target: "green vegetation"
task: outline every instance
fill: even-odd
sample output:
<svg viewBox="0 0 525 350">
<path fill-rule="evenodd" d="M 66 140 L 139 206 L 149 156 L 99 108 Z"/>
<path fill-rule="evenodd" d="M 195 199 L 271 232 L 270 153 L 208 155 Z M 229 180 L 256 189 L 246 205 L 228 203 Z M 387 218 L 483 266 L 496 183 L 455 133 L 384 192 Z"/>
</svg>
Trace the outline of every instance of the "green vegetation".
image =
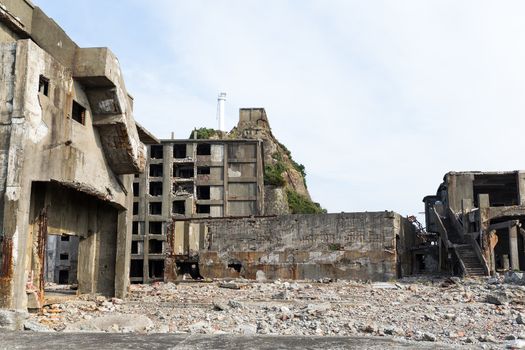
<svg viewBox="0 0 525 350">
<path fill-rule="evenodd" d="M 306 197 L 292 190 L 288 189 L 287 191 L 288 205 L 292 214 L 313 214 L 326 213 L 326 210 L 322 208 L 319 204 L 311 201 Z"/>
<path fill-rule="evenodd" d="M 192 138 L 203 139 L 209 139 L 217 135 L 217 131 L 211 128 L 208 128 L 203 127 L 199 128 L 195 128 L 192 132 L 189 138 L 192 139 Z"/>
<path fill-rule="evenodd" d="M 304 165 L 296 162 L 293 158 L 290 151 L 288 150 L 286 146 L 281 143 L 277 141 L 280 147 L 283 151 L 288 157 L 292 164 L 293 168 L 299 172 L 302 175 L 304 182 L 305 187 L 307 187 L 305 177 L 306 179 L 306 174 L 305 167 Z M 281 154 L 278 155 L 282 158 Z"/>
</svg>

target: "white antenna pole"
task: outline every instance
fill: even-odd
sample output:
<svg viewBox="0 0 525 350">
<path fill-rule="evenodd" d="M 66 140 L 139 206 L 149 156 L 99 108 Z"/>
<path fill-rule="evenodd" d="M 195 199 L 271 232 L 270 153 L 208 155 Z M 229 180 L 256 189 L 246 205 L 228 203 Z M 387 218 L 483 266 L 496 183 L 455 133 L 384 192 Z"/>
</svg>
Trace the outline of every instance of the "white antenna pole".
<svg viewBox="0 0 525 350">
<path fill-rule="evenodd" d="M 225 120 L 224 113 L 225 109 L 226 93 L 222 92 L 218 95 L 217 113 L 218 125 L 218 129 L 221 131 L 226 131 L 225 128 Z"/>
</svg>

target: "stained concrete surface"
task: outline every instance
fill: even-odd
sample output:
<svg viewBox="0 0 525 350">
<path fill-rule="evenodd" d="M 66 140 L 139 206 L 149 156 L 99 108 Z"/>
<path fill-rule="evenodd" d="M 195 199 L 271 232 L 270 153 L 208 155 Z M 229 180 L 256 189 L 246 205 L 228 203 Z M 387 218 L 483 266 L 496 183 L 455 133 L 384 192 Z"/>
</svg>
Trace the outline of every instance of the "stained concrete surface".
<svg viewBox="0 0 525 350">
<path fill-rule="evenodd" d="M 274 350 L 283 349 L 452 349 L 457 347 L 439 343 L 410 342 L 383 337 L 318 337 L 296 336 L 245 336 L 223 335 L 197 335 L 163 334 L 138 335 L 134 334 L 90 333 L 58 333 L 48 334 L 29 332 L 2 332 L 0 336 L 0 349 L 117 349 L 186 349 L 190 350 L 211 349 L 270 349 Z"/>
</svg>

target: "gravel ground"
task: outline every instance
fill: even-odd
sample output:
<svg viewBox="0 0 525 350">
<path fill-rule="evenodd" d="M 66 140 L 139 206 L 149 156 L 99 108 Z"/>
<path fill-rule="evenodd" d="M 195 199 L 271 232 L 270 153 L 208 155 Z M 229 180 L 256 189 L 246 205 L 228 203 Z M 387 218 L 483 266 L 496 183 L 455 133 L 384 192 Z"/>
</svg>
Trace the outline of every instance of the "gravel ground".
<svg viewBox="0 0 525 350">
<path fill-rule="evenodd" d="M 471 279 L 428 277 L 404 279 L 390 283 L 364 283 L 349 281 L 289 281 L 259 282 L 243 280 L 200 282 L 160 283 L 149 285 L 132 285 L 128 300 L 108 299 L 101 296 L 83 295 L 62 303 L 46 306 L 40 315 L 33 314 L 25 323 L 25 328 L 37 331 L 56 331 L 63 332 L 94 331 L 112 332 L 210 334 L 322 336 L 384 336 L 415 341 L 434 342 L 488 348 L 525 347 L 525 281 L 522 275 L 516 273 L 506 277 Z"/>
</svg>

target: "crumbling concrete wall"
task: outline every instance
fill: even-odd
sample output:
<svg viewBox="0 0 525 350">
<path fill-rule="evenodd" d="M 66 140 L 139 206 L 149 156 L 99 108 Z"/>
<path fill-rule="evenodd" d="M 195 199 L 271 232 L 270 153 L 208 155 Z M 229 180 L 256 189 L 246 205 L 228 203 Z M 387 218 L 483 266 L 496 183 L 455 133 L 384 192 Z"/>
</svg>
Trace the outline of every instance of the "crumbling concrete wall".
<svg viewBox="0 0 525 350">
<path fill-rule="evenodd" d="M 133 174 L 142 171 L 145 161 L 145 146 L 141 143 L 133 120 L 131 100 L 127 94 L 116 58 L 106 49 L 80 49 L 63 31 L 58 25 L 37 8 L 22 18 L 25 22 L 16 27 L 14 15 L 9 12 L 25 2 L 12 0 L 12 8 L 2 9 L 7 15 L 0 14 L 0 22 L 16 31 L 19 36 L 0 44 L 1 79 L 0 92 L 0 258 L 0 307 L 24 309 L 29 305 L 28 297 L 36 293 L 43 294 L 43 266 L 47 234 L 67 233 L 79 237 L 79 290 L 124 296 L 127 290 L 131 239 L 131 215 Z M 75 112 L 75 104 L 81 107 Z"/>
<path fill-rule="evenodd" d="M 235 277 L 256 278 L 257 271 L 262 270 L 268 279 L 306 279 L 333 278 L 385 281 L 397 278 L 403 271 L 410 271 L 410 260 L 406 251 L 407 245 L 407 236 L 414 235 L 413 229 L 405 223 L 406 219 L 393 212 L 366 212 L 364 213 L 350 213 L 311 215 L 290 215 L 271 217 L 211 220 L 206 222 L 208 229 L 207 241 L 199 254 L 199 268 L 202 276 L 213 278 Z"/>
</svg>

